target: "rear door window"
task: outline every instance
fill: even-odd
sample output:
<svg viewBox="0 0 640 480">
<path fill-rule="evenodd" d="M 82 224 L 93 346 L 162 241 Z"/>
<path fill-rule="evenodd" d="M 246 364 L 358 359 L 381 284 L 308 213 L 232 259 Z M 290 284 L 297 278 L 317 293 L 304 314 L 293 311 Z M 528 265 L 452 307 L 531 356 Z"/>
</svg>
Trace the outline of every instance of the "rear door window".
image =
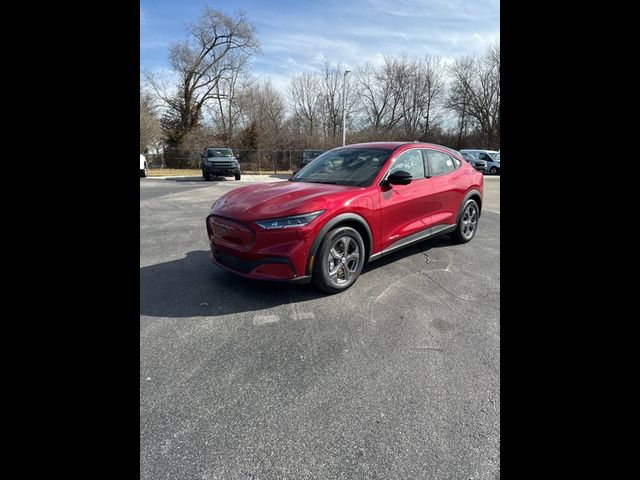
<svg viewBox="0 0 640 480">
<path fill-rule="evenodd" d="M 427 155 L 429 166 L 431 176 L 435 176 L 442 175 L 449 173 L 455 170 L 455 165 L 452 157 L 447 154 L 440 152 L 432 150 L 427 150 Z"/>
</svg>

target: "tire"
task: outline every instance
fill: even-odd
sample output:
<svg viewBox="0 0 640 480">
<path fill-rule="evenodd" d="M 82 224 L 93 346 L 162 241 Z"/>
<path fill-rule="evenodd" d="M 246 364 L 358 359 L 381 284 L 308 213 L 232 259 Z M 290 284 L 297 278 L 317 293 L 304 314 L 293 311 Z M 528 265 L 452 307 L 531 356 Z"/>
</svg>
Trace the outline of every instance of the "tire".
<svg viewBox="0 0 640 480">
<path fill-rule="evenodd" d="M 313 285 L 327 293 L 338 293 L 345 290 L 355 283 L 362 270 L 365 257 L 364 243 L 359 233 L 351 227 L 337 227 L 326 234 L 316 256 L 312 278 Z M 346 243 L 346 255 L 343 255 Z"/>
<path fill-rule="evenodd" d="M 204 180 L 208 182 L 209 181 L 211 180 L 210 173 L 208 171 L 204 171 L 203 174 Z"/>
<path fill-rule="evenodd" d="M 241 175 L 240 173 L 236 173 L 235 176 L 235 180 L 238 181 L 241 179 Z"/>
<path fill-rule="evenodd" d="M 146 167 L 142 170 L 140 170 L 140 177 L 145 178 L 147 177 L 147 167 Z"/>
<path fill-rule="evenodd" d="M 459 244 L 466 243 L 473 239 L 477 230 L 478 223 L 480 214 L 480 210 L 475 200 L 469 199 L 462 206 L 456 230 L 450 234 L 450 236 L 454 242 Z"/>
<path fill-rule="evenodd" d="M 498 171 L 496 167 L 491 167 L 490 169 L 490 173 L 494 175 L 498 173 Z"/>
</svg>

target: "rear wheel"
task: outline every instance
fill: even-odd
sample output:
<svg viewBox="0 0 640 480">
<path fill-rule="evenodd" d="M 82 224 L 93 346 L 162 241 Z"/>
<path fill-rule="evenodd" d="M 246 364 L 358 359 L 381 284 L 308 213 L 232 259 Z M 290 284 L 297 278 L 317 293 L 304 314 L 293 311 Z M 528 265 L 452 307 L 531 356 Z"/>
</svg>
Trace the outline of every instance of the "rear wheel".
<svg viewBox="0 0 640 480">
<path fill-rule="evenodd" d="M 348 227 L 337 227 L 326 234 L 316 257 L 312 279 L 315 286 L 328 293 L 336 293 L 346 290 L 356 281 L 362 270 L 365 256 L 364 244 L 360 235 L 355 229 Z"/>
<path fill-rule="evenodd" d="M 241 179 L 241 175 L 240 173 L 236 173 L 235 176 L 235 180 L 237 181 Z"/>
<path fill-rule="evenodd" d="M 490 173 L 494 175 L 498 173 L 498 169 L 495 167 L 491 167 L 490 169 Z"/>
<path fill-rule="evenodd" d="M 469 199 L 464 204 L 462 208 L 462 212 L 459 218 L 456 230 L 450 234 L 451 238 L 457 243 L 465 243 L 471 240 L 475 235 L 478 223 L 480 211 L 475 200 Z"/>
<path fill-rule="evenodd" d="M 142 178 L 146 178 L 147 176 L 147 167 L 146 167 L 140 171 L 140 175 Z"/>
</svg>

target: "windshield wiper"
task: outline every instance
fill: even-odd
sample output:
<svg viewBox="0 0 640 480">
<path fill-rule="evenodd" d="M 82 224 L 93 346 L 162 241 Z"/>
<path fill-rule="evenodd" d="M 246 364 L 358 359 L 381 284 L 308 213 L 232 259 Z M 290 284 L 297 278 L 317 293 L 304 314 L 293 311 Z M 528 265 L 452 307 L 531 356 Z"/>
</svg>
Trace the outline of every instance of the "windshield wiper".
<svg viewBox="0 0 640 480">
<path fill-rule="evenodd" d="M 338 185 L 339 183 L 335 181 L 316 181 L 306 180 L 307 183 L 327 184 L 329 184 L 334 185 L 332 184 Z"/>
</svg>

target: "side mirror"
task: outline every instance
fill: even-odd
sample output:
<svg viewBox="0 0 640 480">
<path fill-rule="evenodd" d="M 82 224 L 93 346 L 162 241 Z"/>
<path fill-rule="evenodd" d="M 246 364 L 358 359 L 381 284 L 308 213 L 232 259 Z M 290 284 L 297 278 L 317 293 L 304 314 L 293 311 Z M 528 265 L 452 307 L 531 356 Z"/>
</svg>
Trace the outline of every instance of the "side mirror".
<svg viewBox="0 0 640 480">
<path fill-rule="evenodd" d="M 400 170 L 394 172 L 390 174 L 387 178 L 388 183 L 394 185 L 408 185 L 412 180 L 412 175 L 408 172 Z"/>
</svg>

